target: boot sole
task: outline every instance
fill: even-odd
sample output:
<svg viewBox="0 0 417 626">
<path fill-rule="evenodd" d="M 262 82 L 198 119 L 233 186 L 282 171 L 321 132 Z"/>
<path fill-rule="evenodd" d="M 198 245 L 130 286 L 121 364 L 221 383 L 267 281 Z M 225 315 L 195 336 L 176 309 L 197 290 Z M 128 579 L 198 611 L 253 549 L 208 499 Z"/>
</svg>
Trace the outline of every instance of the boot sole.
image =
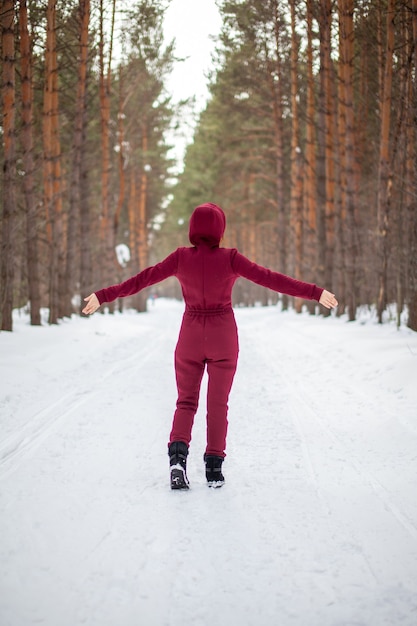
<svg viewBox="0 0 417 626">
<path fill-rule="evenodd" d="M 225 483 L 225 481 L 208 481 L 207 485 L 211 488 L 221 488 Z"/>
<path fill-rule="evenodd" d="M 189 490 L 189 483 L 187 478 L 184 473 L 183 469 L 173 468 L 171 471 L 171 490 Z"/>
</svg>

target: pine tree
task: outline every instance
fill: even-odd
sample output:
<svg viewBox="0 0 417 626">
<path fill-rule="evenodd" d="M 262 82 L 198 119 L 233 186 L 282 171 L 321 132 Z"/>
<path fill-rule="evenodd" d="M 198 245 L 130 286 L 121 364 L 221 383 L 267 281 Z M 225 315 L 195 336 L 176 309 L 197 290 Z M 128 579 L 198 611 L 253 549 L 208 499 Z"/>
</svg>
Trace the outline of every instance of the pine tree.
<svg viewBox="0 0 417 626">
<path fill-rule="evenodd" d="M 16 247 L 15 243 L 17 214 L 16 205 L 16 147 L 15 124 L 15 12 L 13 0 L 3 0 L 1 12 L 2 54 L 3 71 L 2 76 L 3 83 L 2 98 L 4 149 L 3 176 L 3 203 L 2 224 L 0 290 L 0 304 L 1 330 L 11 331 L 13 327 L 12 315 L 13 305 L 14 272 Z"/>
</svg>

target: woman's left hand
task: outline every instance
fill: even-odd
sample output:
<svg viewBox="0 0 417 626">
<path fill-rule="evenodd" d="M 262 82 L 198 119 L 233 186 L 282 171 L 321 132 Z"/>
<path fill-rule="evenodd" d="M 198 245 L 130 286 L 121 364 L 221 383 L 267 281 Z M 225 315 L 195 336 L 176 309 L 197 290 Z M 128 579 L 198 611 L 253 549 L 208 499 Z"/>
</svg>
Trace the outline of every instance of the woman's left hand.
<svg viewBox="0 0 417 626">
<path fill-rule="evenodd" d="M 87 302 L 87 303 L 82 312 L 86 315 L 92 314 L 100 307 L 100 303 L 95 293 L 92 293 L 83 300 Z"/>
</svg>

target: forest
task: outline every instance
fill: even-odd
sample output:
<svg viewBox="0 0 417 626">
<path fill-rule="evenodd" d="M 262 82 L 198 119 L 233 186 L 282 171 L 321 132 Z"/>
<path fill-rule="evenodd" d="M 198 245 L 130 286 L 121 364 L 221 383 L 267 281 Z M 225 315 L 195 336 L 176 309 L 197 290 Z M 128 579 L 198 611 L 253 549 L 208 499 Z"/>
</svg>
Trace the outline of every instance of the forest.
<svg viewBox="0 0 417 626">
<path fill-rule="evenodd" d="M 0 233 L 0 329 L 13 330 L 13 309 L 28 307 L 32 325 L 41 325 L 41 308 L 48 308 L 50 325 L 81 311 L 82 299 L 96 289 L 119 282 L 164 258 L 174 247 L 188 244 L 187 223 L 194 206 L 207 201 L 218 203 L 227 213 L 228 225 L 224 244 L 275 270 L 332 289 L 340 303 L 336 313 L 355 321 L 359 307 L 372 307 L 380 324 L 390 315 L 417 332 L 417 0 L 216 0 L 223 21 L 208 77 L 210 96 L 204 110 L 196 117 L 193 141 L 188 145 L 180 172 L 171 154 L 172 143 L 191 103 L 175 103 L 165 84 L 177 59 L 174 41 L 164 41 L 163 26 L 168 0 L 1 0 L 2 118 L 0 156 L 2 163 Z M 283 308 L 308 306 L 312 315 L 325 312 L 239 279 L 234 292 L 235 306 L 276 303 L 279 297 Z M 180 297 L 179 286 L 169 281 L 157 287 L 157 294 Z M 127 303 L 140 311 L 146 311 L 147 293 L 140 293 Z"/>
</svg>

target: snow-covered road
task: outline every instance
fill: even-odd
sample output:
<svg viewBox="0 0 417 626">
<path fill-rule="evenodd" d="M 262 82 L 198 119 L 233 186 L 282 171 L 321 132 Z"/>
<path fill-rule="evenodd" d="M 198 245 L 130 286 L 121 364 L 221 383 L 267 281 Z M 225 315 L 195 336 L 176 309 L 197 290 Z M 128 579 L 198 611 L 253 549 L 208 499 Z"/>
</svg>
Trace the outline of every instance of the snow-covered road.
<svg viewBox="0 0 417 626">
<path fill-rule="evenodd" d="M 30 328 L 25 317 L 17 318 L 14 333 L 0 333 L 0 626 L 179 626 L 417 626 L 417 334 L 388 324 L 381 327 L 371 321 L 349 324 L 343 319 L 281 313 L 276 307 L 236 310 L 240 339 L 240 361 L 230 401 L 228 455 L 224 465 L 226 486 L 215 491 L 206 488 L 202 458 L 204 447 L 204 383 L 189 456 L 190 492 L 170 492 L 166 448 L 176 396 L 172 357 L 184 305 L 160 299 L 146 314 L 96 315 L 89 320 L 74 318 L 55 327 Z"/>
</svg>

